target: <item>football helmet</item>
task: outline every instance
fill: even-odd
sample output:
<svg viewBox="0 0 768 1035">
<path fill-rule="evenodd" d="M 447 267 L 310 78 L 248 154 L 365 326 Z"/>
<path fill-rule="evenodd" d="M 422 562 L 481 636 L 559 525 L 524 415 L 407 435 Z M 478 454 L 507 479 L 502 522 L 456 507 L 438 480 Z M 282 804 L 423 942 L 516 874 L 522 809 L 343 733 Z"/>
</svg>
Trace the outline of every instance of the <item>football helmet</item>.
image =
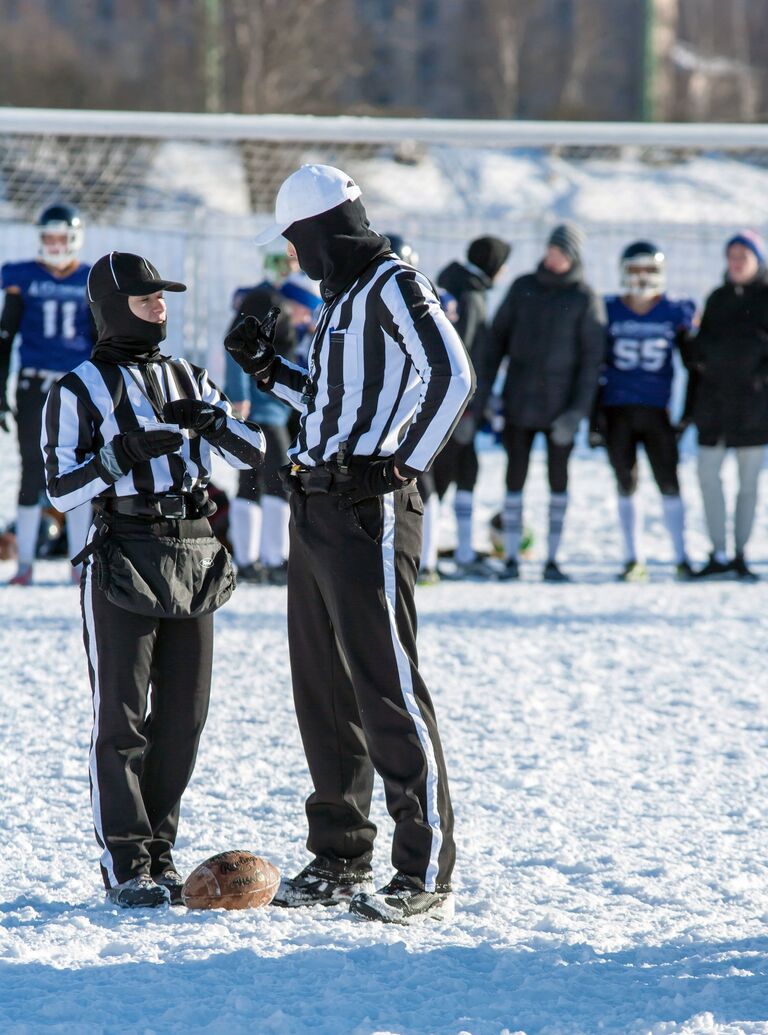
<svg viewBox="0 0 768 1035">
<path fill-rule="evenodd" d="M 41 261 L 47 265 L 56 268 L 66 268 L 76 257 L 83 245 L 83 223 L 76 209 L 68 204 L 58 203 L 46 207 L 41 213 L 36 224 L 39 237 L 39 247 L 38 254 Z M 66 235 L 65 243 L 46 241 L 49 235 Z"/>
<path fill-rule="evenodd" d="M 621 270 L 621 285 L 625 294 L 638 299 L 650 299 L 662 294 L 666 287 L 666 261 L 664 253 L 652 242 L 640 240 L 632 243 L 625 248 L 621 256 L 620 264 Z"/>
</svg>

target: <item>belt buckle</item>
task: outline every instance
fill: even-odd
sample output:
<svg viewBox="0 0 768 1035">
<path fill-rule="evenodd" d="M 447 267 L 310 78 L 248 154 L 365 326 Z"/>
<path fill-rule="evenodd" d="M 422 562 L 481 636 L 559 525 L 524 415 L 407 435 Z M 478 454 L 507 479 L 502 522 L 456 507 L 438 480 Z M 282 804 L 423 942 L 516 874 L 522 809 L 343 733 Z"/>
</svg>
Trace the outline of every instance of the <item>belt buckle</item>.
<svg viewBox="0 0 768 1035">
<path fill-rule="evenodd" d="M 166 501 L 159 501 L 159 509 L 162 516 L 171 519 L 184 519 L 187 515 L 187 505 L 185 500 L 181 498 L 170 500 L 166 497 Z M 166 508 L 163 503 L 167 502 L 171 505 Z"/>
</svg>

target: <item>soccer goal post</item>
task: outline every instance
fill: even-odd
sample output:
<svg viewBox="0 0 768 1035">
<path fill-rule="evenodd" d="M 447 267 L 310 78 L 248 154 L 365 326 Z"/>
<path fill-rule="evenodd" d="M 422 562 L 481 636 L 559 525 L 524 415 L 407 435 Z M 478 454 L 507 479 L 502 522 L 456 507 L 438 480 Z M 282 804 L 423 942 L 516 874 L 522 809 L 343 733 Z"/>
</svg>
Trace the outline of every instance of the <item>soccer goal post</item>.
<svg viewBox="0 0 768 1035">
<path fill-rule="evenodd" d="M 758 125 L 634 124 L 290 116 L 205 115 L 0 108 L 0 260 L 35 255 L 34 218 L 45 204 L 61 199 L 78 205 L 87 225 L 84 258 L 90 261 L 111 248 L 146 252 L 168 277 L 184 278 L 191 288 L 171 317 L 170 347 L 217 367 L 234 289 L 260 280 L 263 254 L 252 244 L 256 232 L 269 220 L 275 194 L 285 176 L 306 161 L 341 166 L 359 182 L 374 229 L 404 235 L 420 255 L 420 266 L 432 277 L 451 258 L 461 258 L 470 239 L 488 232 L 509 239 L 514 248 L 500 292 L 511 277 L 536 264 L 551 226 L 567 218 L 579 223 L 587 233 L 585 260 L 588 277 L 599 290 L 615 289 L 620 249 L 631 239 L 648 236 L 667 252 L 670 290 L 701 298 L 721 279 L 723 242 L 742 225 L 763 230 L 768 202 L 768 126 Z"/>
</svg>

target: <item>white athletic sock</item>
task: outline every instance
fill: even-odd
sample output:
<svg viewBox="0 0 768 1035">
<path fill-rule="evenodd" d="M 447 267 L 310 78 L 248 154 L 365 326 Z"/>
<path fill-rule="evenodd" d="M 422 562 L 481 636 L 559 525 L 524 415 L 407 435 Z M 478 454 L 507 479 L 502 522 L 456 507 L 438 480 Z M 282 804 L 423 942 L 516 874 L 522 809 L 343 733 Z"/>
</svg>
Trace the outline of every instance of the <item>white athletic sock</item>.
<svg viewBox="0 0 768 1035">
<path fill-rule="evenodd" d="M 441 512 L 441 501 L 436 493 L 432 493 L 424 503 L 423 532 L 422 549 L 420 563 L 420 569 L 431 571 L 436 570 L 438 561 L 439 531 Z"/>
<path fill-rule="evenodd" d="M 506 560 L 517 559 L 523 527 L 523 496 L 521 492 L 508 492 L 505 497 L 502 520 L 505 555 Z"/>
<path fill-rule="evenodd" d="M 89 502 L 73 509 L 65 514 L 68 545 L 68 551 L 70 559 L 75 556 L 85 547 L 93 516 L 91 503 Z"/>
<path fill-rule="evenodd" d="M 17 510 L 16 527 L 16 536 L 19 567 L 34 564 L 42 509 L 40 505 L 26 506 L 19 505 Z"/>
<path fill-rule="evenodd" d="M 681 496 L 663 496 L 662 500 L 664 521 L 668 532 L 672 541 L 676 564 L 681 564 L 686 560 L 685 541 L 685 511 Z"/>
<path fill-rule="evenodd" d="M 637 530 L 640 525 L 638 510 L 634 496 L 618 495 L 618 513 L 625 546 L 624 557 L 625 563 L 636 561 L 641 563 L 645 560 L 642 554 L 642 550 L 638 548 L 638 541 Z"/>
<path fill-rule="evenodd" d="M 560 543 L 568 504 L 568 493 L 552 493 L 550 497 L 549 510 L 548 553 L 548 560 L 555 562 Z"/>
<path fill-rule="evenodd" d="M 251 501 L 237 497 L 230 503 L 229 514 L 229 528 L 235 562 L 239 568 L 253 563 L 258 559 L 259 539 L 261 524 L 261 509 L 258 504 Z"/>
<path fill-rule="evenodd" d="M 474 558 L 475 554 L 472 544 L 472 526 L 473 492 L 464 490 L 457 490 L 455 494 L 454 509 L 457 525 L 458 544 L 455 553 L 455 559 L 460 564 L 469 564 Z"/>
<path fill-rule="evenodd" d="M 262 499 L 262 522 L 259 557 L 260 561 L 266 566 L 273 567 L 283 564 L 288 554 L 288 527 L 290 512 L 289 504 L 284 500 L 276 496 L 264 495 Z"/>
</svg>

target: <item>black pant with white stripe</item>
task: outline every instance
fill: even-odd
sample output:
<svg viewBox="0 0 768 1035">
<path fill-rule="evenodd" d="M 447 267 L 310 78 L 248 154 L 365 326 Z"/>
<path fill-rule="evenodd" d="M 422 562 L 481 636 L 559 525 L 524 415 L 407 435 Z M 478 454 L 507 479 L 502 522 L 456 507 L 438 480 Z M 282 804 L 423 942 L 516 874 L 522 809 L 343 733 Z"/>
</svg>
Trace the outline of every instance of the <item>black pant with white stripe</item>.
<svg viewBox="0 0 768 1035">
<path fill-rule="evenodd" d="M 94 584 L 90 564 L 83 579 L 82 600 L 85 645 L 93 694 L 94 722 L 89 764 L 94 825 L 98 842 L 102 848 L 101 869 L 107 889 L 145 872 L 156 876 L 173 867 L 172 852 L 178 824 L 180 800 L 192 774 L 209 701 L 213 642 L 213 614 L 187 619 L 158 619 L 134 614 L 112 604 Z M 150 683 L 152 688 L 150 713 L 146 715 Z"/>
<path fill-rule="evenodd" d="M 396 824 L 391 858 L 395 868 L 429 890 L 449 886 L 454 862 L 453 819 L 445 767 L 432 701 L 418 669 L 414 591 L 421 545 L 422 501 L 414 486 L 346 508 L 338 495 L 291 493 L 291 545 L 288 586 L 288 628 L 295 706 L 314 789 L 306 804 L 309 827 L 307 846 L 312 853 L 361 865 L 370 861 L 376 829 L 368 817 L 375 769 L 383 779 L 388 809 Z"/>
</svg>

